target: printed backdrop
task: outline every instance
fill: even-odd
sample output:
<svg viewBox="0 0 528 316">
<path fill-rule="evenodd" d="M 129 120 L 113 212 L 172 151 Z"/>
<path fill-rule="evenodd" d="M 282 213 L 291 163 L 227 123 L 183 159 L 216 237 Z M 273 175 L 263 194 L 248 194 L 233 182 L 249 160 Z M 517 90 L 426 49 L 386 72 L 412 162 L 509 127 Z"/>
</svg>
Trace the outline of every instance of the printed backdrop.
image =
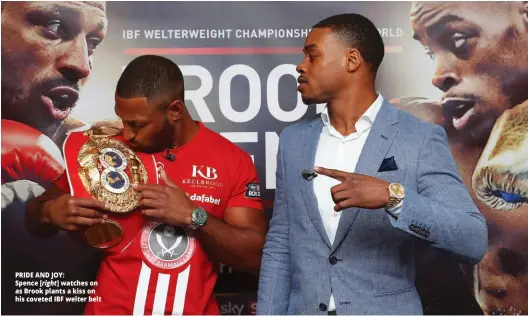
<svg viewBox="0 0 528 316">
<path fill-rule="evenodd" d="M 364 15 L 376 24 L 386 45 L 386 56 L 378 74 L 377 89 L 397 106 L 422 118 L 445 126 L 450 139 L 452 151 L 467 188 L 487 219 L 490 233 L 489 250 L 481 264 L 474 267 L 462 266 L 444 253 L 428 249 L 426 244 L 420 244 L 422 255 L 416 257 L 418 286 L 426 314 L 528 313 L 528 175 L 527 108 L 528 61 L 522 45 L 528 41 L 526 3 L 455 3 L 431 16 L 409 2 L 106 2 L 105 11 L 79 3 L 2 3 L 2 314 L 73 314 L 83 312 L 83 303 L 16 303 L 15 295 L 15 272 L 62 271 L 69 280 L 93 281 L 100 259 L 98 253 L 86 246 L 73 241 L 64 234 L 50 238 L 30 236 L 25 225 L 24 205 L 29 197 L 40 194 L 50 180 L 40 169 L 48 162 L 27 158 L 13 159 L 10 155 L 18 148 L 30 156 L 39 136 L 15 127 L 9 129 L 4 120 L 13 120 L 35 128 L 52 139 L 59 152 L 66 133 L 74 128 L 116 119 L 113 107 L 115 85 L 124 66 L 136 56 L 147 54 L 164 55 L 180 65 L 185 77 L 186 102 L 194 118 L 233 141 L 252 155 L 262 181 L 267 215 L 271 215 L 275 185 L 276 155 L 280 130 L 296 121 L 320 113 L 325 104 L 305 106 L 296 90 L 296 66 L 301 60 L 303 42 L 312 25 L 331 15 L 352 12 Z M 220 264 L 217 291 L 221 314 L 251 314 L 255 312 L 257 279 Z M 51 111 L 40 94 L 61 83 L 80 91 L 79 98 L 71 91 L 54 103 L 66 111 Z M 411 21 L 423 28 L 414 37 Z M 17 135 L 23 135 L 31 146 L 26 147 Z"/>
</svg>

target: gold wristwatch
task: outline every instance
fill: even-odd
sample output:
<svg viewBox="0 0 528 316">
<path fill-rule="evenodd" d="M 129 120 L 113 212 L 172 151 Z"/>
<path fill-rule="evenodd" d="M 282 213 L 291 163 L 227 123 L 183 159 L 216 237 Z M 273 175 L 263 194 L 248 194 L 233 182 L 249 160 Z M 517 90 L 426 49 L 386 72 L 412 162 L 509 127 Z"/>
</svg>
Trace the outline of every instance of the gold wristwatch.
<svg viewBox="0 0 528 316">
<path fill-rule="evenodd" d="M 386 210 L 390 210 L 397 206 L 400 202 L 402 202 L 405 196 L 405 191 L 403 186 L 399 183 L 391 183 L 388 188 L 389 194 L 389 201 L 386 206 L 385 208 Z"/>
</svg>

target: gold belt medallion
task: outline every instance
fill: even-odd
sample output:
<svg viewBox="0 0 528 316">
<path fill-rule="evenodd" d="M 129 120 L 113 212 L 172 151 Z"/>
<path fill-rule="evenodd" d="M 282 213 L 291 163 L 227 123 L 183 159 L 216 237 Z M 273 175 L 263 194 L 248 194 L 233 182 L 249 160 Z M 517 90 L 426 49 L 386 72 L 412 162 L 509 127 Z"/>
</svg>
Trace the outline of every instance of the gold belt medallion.
<svg viewBox="0 0 528 316">
<path fill-rule="evenodd" d="M 139 204 L 139 193 L 132 188 L 132 184 L 147 183 L 148 177 L 146 169 L 140 158 L 127 145 L 112 137 L 120 134 L 120 130 L 106 127 L 90 129 L 83 134 L 90 139 L 82 146 L 77 158 L 79 165 L 79 175 L 85 189 L 94 198 L 106 202 L 109 206 L 109 211 L 117 213 L 126 213 L 135 209 Z M 122 240 L 124 233 L 123 227 L 115 220 L 107 219 L 103 223 L 94 225 L 85 229 L 82 234 L 86 242 L 94 247 L 102 249 L 113 247 Z"/>
<path fill-rule="evenodd" d="M 93 198 L 106 202 L 109 206 L 110 211 L 118 213 L 125 213 L 134 210 L 139 204 L 139 193 L 132 188 L 132 184 L 147 183 L 148 177 L 146 169 L 143 163 L 136 153 L 119 140 L 113 138 L 113 136 L 120 132 L 110 133 L 100 128 L 95 128 L 84 133 L 90 139 L 82 146 L 78 155 L 79 171 L 79 175 L 85 189 L 91 194 Z"/>
</svg>

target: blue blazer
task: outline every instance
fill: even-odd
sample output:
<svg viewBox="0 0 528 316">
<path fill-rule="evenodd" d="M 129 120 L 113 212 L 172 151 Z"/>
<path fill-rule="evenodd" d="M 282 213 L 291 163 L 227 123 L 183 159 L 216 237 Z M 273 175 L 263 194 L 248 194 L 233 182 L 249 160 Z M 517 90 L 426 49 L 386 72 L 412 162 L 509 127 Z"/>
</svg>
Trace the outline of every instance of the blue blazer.
<svg viewBox="0 0 528 316">
<path fill-rule="evenodd" d="M 405 200 L 400 214 L 396 220 L 382 209 L 374 210 L 351 208 L 342 211 L 334 243 L 330 243 L 323 225 L 313 187 L 313 182 L 305 180 L 300 173 L 305 168 L 312 168 L 319 138 L 323 125 L 320 115 L 291 125 L 281 132 L 277 160 L 275 204 L 263 254 L 258 293 L 257 314 L 301 314 L 326 315 L 330 294 L 334 295 L 337 314 L 423 314 L 421 303 L 415 287 L 415 268 L 414 261 L 416 240 L 422 239 L 432 247 L 444 249 L 466 263 L 475 264 L 481 260 L 487 248 L 487 228 L 485 220 L 473 202 L 459 175 L 451 154 L 444 129 L 421 120 L 392 106 L 388 101 L 384 101 L 371 129 L 356 167 L 356 172 L 405 185 Z"/>
</svg>

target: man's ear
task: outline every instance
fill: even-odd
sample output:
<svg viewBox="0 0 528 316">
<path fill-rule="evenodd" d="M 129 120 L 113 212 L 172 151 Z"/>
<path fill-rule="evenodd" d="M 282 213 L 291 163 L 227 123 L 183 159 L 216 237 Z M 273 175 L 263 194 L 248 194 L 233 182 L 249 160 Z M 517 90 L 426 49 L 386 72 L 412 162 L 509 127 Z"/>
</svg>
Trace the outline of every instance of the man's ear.
<svg viewBox="0 0 528 316">
<path fill-rule="evenodd" d="M 346 61 L 346 68 L 348 72 L 355 72 L 360 66 L 363 62 L 362 56 L 361 55 L 357 49 L 349 49 L 347 50 Z"/>
<path fill-rule="evenodd" d="M 168 105 L 167 110 L 167 116 L 170 121 L 176 121 L 180 120 L 181 117 L 185 108 L 183 101 L 179 100 L 174 100 Z"/>
</svg>

